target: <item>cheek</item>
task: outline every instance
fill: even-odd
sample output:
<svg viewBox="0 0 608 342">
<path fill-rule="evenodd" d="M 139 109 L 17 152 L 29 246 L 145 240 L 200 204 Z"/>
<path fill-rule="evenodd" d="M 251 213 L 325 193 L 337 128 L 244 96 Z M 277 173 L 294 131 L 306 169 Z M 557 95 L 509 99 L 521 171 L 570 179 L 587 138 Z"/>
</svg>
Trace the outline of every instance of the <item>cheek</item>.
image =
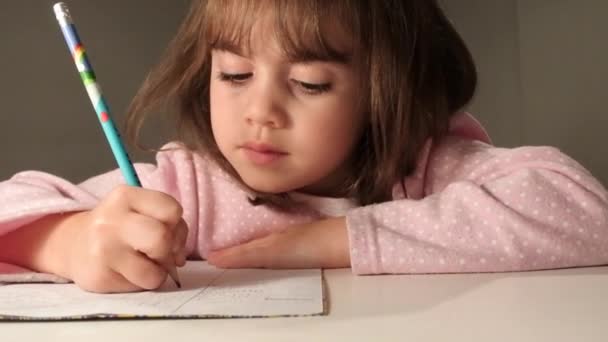
<svg viewBox="0 0 608 342">
<path fill-rule="evenodd" d="M 231 126 L 234 126 L 234 120 L 231 120 L 229 103 L 231 102 L 226 100 L 226 95 L 219 88 L 215 86 L 213 81 L 210 87 L 210 114 L 212 130 L 216 142 L 222 151 L 224 151 L 224 146 L 228 143 L 230 136 Z"/>
<path fill-rule="evenodd" d="M 322 159 L 327 163 L 333 164 L 340 163 L 346 159 L 350 153 L 360 133 L 360 116 L 354 108 L 336 107 L 336 110 L 324 112 L 325 115 L 319 115 L 319 119 L 314 120 L 310 119 L 306 124 L 306 129 L 301 131 L 298 139 L 301 143 L 299 145 L 306 150 L 307 155 L 311 156 L 317 159 Z"/>
</svg>

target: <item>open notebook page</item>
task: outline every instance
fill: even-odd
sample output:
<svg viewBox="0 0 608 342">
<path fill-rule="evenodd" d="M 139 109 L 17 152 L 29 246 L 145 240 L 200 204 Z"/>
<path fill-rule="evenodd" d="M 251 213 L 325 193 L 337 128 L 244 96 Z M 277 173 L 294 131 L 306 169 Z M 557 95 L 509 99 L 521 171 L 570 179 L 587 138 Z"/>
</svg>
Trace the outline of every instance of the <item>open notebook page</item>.
<svg viewBox="0 0 608 342">
<path fill-rule="evenodd" d="M 178 289 L 170 279 L 158 290 L 123 294 L 96 294 L 83 291 L 73 284 L 0 284 L 0 320 L 42 319 L 47 320 L 100 318 L 165 317 L 258 317 L 304 315 L 316 315 L 324 313 L 322 273 L 319 269 L 308 270 L 218 269 L 202 261 L 191 261 L 178 271 L 183 288 Z"/>
</svg>

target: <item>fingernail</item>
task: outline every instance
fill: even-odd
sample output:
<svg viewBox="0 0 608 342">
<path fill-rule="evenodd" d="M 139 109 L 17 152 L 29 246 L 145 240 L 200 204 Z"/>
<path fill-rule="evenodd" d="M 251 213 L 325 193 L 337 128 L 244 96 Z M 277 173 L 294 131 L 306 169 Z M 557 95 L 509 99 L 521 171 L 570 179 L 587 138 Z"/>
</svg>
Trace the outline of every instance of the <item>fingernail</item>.
<svg viewBox="0 0 608 342">
<path fill-rule="evenodd" d="M 187 258 L 187 254 L 185 250 L 182 250 L 178 255 L 178 260 L 179 260 L 181 264 L 185 263 L 185 262 Z"/>
</svg>

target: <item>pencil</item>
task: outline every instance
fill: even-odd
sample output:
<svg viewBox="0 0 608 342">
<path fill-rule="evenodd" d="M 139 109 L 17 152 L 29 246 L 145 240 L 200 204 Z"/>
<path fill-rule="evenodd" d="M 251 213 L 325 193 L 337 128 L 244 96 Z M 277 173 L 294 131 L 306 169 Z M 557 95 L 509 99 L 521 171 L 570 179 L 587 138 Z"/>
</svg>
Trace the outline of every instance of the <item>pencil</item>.
<svg viewBox="0 0 608 342">
<path fill-rule="evenodd" d="M 92 104 L 95 110 L 110 147 L 125 180 L 128 185 L 138 187 L 142 186 L 134 167 L 123 144 L 118 131 L 111 118 L 109 109 L 96 78 L 95 74 L 76 29 L 69 10 L 66 3 L 60 2 L 53 6 L 54 12 L 61 28 L 64 38 L 70 51 Z M 178 277 L 176 266 L 173 264 L 168 267 L 168 272 L 171 277 L 177 286 L 181 288 L 181 284 Z"/>
</svg>

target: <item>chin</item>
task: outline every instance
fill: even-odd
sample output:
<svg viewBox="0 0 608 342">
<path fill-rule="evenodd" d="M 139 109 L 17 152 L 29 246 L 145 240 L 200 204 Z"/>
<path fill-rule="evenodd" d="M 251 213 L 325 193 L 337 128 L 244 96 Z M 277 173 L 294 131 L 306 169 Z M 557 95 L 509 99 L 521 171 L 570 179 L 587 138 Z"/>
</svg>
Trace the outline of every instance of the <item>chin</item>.
<svg viewBox="0 0 608 342">
<path fill-rule="evenodd" d="M 266 193 L 276 194 L 291 191 L 295 188 L 284 183 L 278 185 L 277 182 L 268 181 L 256 179 L 249 179 L 242 177 L 242 179 L 246 185 L 257 192 Z"/>
<path fill-rule="evenodd" d="M 274 184 L 254 184 L 246 183 L 250 188 L 258 192 L 264 193 L 277 194 L 291 191 L 293 188 L 291 187 L 281 186 Z"/>
</svg>

